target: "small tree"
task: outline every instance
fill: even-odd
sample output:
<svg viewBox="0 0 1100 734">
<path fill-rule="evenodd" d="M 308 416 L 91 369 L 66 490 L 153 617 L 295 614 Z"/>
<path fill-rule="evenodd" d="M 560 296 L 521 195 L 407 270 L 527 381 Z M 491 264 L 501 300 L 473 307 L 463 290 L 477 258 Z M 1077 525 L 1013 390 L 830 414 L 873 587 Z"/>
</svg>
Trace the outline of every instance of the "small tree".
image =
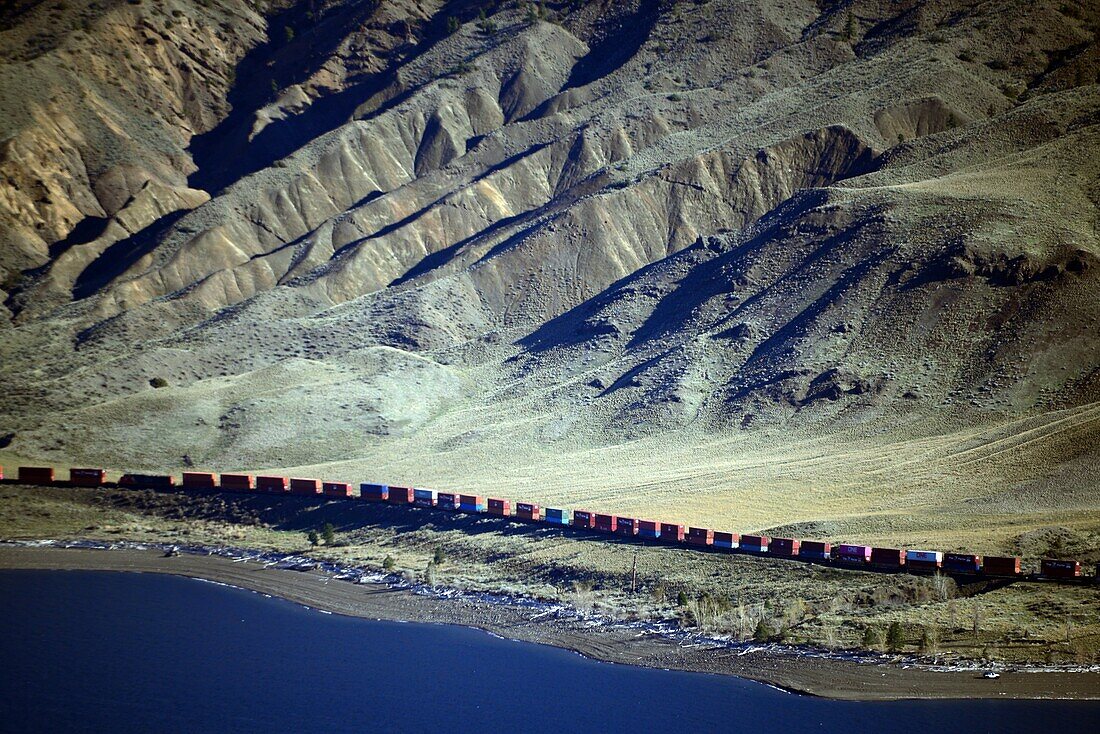
<svg viewBox="0 0 1100 734">
<path fill-rule="evenodd" d="M 319 543 L 319 538 L 317 532 L 311 529 L 307 534 L 307 539 L 311 546 L 317 546 Z"/>
<path fill-rule="evenodd" d="M 388 572 L 393 570 L 395 566 L 394 560 L 391 556 L 387 555 L 383 561 L 383 569 Z"/>
<path fill-rule="evenodd" d="M 687 605 L 689 600 L 687 594 L 681 590 L 677 596 L 677 606 L 683 607 Z"/>
<path fill-rule="evenodd" d="M 442 546 L 436 546 L 433 553 L 433 563 L 437 565 L 442 565 L 444 562 L 446 557 Z"/>
<path fill-rule="evenodd" d="M 284 38 L 287 43 L 291 42 L 295 37 L 295 33 L 294 28 L 288 25 L 284 27 Z"/>
<path fill-rule="evenodd" d="M 888 649 L 892 652 L 898 652 L 904 645 L 904 635 L 901 623 L 894 621 L 890 623 L 887 631 L 886 642 Z"/>
<path fill-rule="evenodd" d="M 424 576 L 424 583 L 430 586 L 434 586 L 436 582 L 436 563 L 433 561 L 429 561 L 426 566 Z"/>
<path fill-rule="evenodd" d="M 332 545 L 335 540 L 335 531 L 334 526 L 330 523 L 325 523 L 322 529 L 322 537 L 326 545 Z"/>
<path fill-rule="evenodd" d="M 449 16 L 447 20 L 447 30 L 448 34 L 453 34 L 459 30 L 461 26 L 461 23 L 456 16 Z"/>
<path fill-rule="evenodd" d="M 754 641 L 762 643 L 771 639 L 774 633 L 773 629 L 768 624 L 763 618 L 757 624 L 753 636 Z"/>
<path fill-rule="evenodd" d="M 883 643 L 882 633 L 877 627 L 871 626 L 867 626 L 864 631 L 862 643 L 864 648 L 870 650 L 880 650 Z"/>
</svg>

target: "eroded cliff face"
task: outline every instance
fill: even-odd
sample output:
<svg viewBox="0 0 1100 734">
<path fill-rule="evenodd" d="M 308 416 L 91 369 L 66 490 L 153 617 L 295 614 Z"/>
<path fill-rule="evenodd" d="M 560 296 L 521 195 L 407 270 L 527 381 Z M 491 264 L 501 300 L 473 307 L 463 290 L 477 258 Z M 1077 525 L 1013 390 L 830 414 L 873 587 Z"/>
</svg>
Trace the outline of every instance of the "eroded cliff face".
<svg viewBox="0 0 1100 734">
<path fill-rule="evenodd" d="M 211 465 L 280 465 L 365 460 L 397 451 L 430 455 L 455 474 L 502 444 L 527 457 L 546 444 L 577 448 L 675 434 L 677 446 L 738 436 L 773 446 L 834 434 L 930 436 L 1088 404 L 1097 399 L 1097 118 L 1096 12 L 1087 4 L 936 2 L 601 2 L 526 3 L 426 2 L 192 3 L 100 3 L 90 15 L 34 3 L 6 19 L 4 85 L 1 101 L 7 126 L 0 195 L 10 314 L 2 354 L 11 400 L 2 409 L 15 451 L 73 453 L 75 434 L 92 425 L 114 426 L 77 450 L 168 465 L 181 453 Z M 47 45 L 33 34 L 54 17 Z M 148 382 L 159 375 L 173 386 L 156 392 Z M 1065 456 L 1054 449 L 1037 460 L 1058 464 Z"/>
</svg>

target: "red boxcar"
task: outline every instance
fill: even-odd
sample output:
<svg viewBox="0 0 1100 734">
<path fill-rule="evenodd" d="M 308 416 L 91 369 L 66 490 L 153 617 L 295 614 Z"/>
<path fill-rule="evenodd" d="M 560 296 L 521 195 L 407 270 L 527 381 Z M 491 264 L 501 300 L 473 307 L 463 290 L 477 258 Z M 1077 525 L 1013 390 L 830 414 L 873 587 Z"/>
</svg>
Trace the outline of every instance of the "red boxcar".
<svg viewBox="0 0 1100 734">
<path fill-rule="evenodd" d="M 590 529 L 594 528 L 595 524 L 595 518 L 594 514 L 587 511 L 579 510 L 574 510 L 572 526 Z"/>
<path fill-rule="evenodd" d="M 454 493 L 447 493 L 439 492 L 437 495 L 437 507 L 452 510 L 457 510 L 460 504 L 459 495 Z"/>
<path fill-rule="evenodd" d="M 100 487 L 105 483 L 106 471 L 100 468 L 71 468 L 69 472 L 70 476 L 69 482 L 71 486 L 84 487 Z"/>
<path fill-rule="evenodd" d="M 714 531 L 710 529 L 706 528 L 689 527 L 685 539 L 688 544 L 698 546 L 709 546 L 713 544 L 714 538 Z"/>
<path fill-rule="evenodd" d="M 157 488 L 161 489 L 175 487 L 175 478 L 170 475 L 153 475 L 128 473 L 121 476 L 118 483 L 120 487 L 133 488 L 146 488 L 150 489 Z"/>
<path fill-rule="evenodd" d="M 628 517 L 616 516 L 615 521 L 616 525 L 615 529 L 615 533 L 620 535 L 635 536 L 638 532 L 637 522 L 635 518 Z"/>
<path fill-rule="evenodd" d="M 1075 560 L 1066 560 L 1044 559 L 1041 562 L 1041 575 L 1046 577 L 1055 578 L 1077 578 L 1082 575 L 1081 564 Z"/>
<path fill-rule="evenodd" d="M 343 499 L 352 498 L 352 487 L 350 483 L 325 481 L 322 485 L 322 492 L 324 496 Z"/>
<path fill-rule="evenodd" d="M 797 557 L 800 551 L 801 541 L 796 539 L 771 537 L 768 549 L 768 555 L 790 558 Z"/>
<path fill-rule="evenodd" d="M 595 516 L 595 529 L 602 532 L 614 533 L 617 528 L 617 521 L 615 516 L 606 514 L 601 514 L 597 513 Z"/>
<path fill-rule="evenodd" d="M 903 550 L 890 548 L 882 548 L 872 547 L 870 564 L 882 567 L 900 567 L 905 565 L 905 554 Z"/>
<path fill-rule="evenodd" d="M 487 510 L 488 514 L 505 517 L 510 517 L 512 514 L 511 504 L 510 500 L 489 498 L 487 501 Z"/>
<path fill-rule="evenodd" d="M 191 472 L 183 472 L 182 477 L 182 485 L 184 489 L 199 489 L 210 490 L 215 489 L 217 485 L 215 475 L 211 473 Z"/>
<path fill-rule="evenodd" d="M 685 534 L 685 526 L 681 524 L 663 523 L 660 523 L 660 534 L 661 540 L 672 542 L 683 542 Z"/>
<path fill-rule="evenodd" d="M 399 487 L 389 486 L 388 502 L 394 504 L 412 504 L 414 500 L 414 492 L 413 488 L 407 487 Z"/>
<path fill-rule="evenodd" d="M 766 553 L 771 539 L 767 536 L 747 535 L 742 535 L 740 539 L 739 549 L 745 552 L 756 553 Z"/>
<path fill-rule="evenodd" d="M 801 541 L 800 547 L 797 554 L 801 558 L 811 560 L 827 560 L 831 558 L 832 547 L 830 542 L 808 541 Z"/>
<path fill-rule="evenodd" d="M 248 492 L 256 489 L 256 484 L 255 479 L 251 475 L 239 474 L 220 474 L 220 489 L 235 492 Z"/>
<path fill-rule="evenodd" d="M 539 521 L 541 518 L 541 512 L 538 504 L 526 503 L 516 503 L 516 509 L 515 514 L 517 518 L 530 521 Z"/>
<path fill-rule="evenodd" d="M 321 494 L 322 490 L 320 481 L 316 479 L 298 478 L 290 478 L 290 493 L 294 495 L 313 496 Z"/>
<path fill-rule="evenodd" d="M 281 494 L 288 492 L 288 478 L 276 476 L 258 476 L 256 479 L 256 489 L 260 492 Z"/>
<path fill-rule="evenodd" d="M 993 576 L 1019 576 L 1021 573 L 1021 559 L 1018 557 L 1008 557 L 984 556 L 982 566 L 982 570 L 983 574 Z"/>
<path fill-rule="evenodd" d="M 18 481 L 24 483 L 42 485 L 53 485 L 56 481 L 53 467 L 28 467 L 20 466 L 18 469 Z"/>
</svg>

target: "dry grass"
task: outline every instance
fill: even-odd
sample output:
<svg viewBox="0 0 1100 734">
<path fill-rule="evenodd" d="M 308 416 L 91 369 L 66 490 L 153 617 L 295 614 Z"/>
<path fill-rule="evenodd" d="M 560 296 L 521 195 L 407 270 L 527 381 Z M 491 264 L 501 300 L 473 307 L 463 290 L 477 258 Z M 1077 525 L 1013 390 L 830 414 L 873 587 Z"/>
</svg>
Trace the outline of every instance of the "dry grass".
<svg viewBox="0 0 1100 734">
<path fill-rule="evenodd" d="M 25 488 L 6 484 L 0 491 L 0 538 L 84 538 L 231 545 L 301 553 L 380 570 L 388 557 L 392 572 L 423 582 L 430 563 L 436 585 L 560 600 L 616 619 L 675 620 L 682 625 L 746 640 L 756 638 L 841 648 L 861 648 L 868 627 L 884 632 L 892 621 L 902 624 L 906 651 L 951 657 L 982 657 L 1007 661 L 1074 663 L 1095 661 L 1100 647 L 1100 588 L 1019 582 L 1003 586 L 976 583 L 960 587 L 931 578 L 848 572 L 791 562 L 629 543 L 583 539 L 569 531 L 429 511 L 345 502 L 315 503 L 305 499 Z M 328 522 L 337 527 L 335 546 L 310 548 L 304 533 Z M 639 587 L 630 594 L 631 568 L 637 562 Z M 434 562 L 441 548 L 443 561 Z"/>
</svg>

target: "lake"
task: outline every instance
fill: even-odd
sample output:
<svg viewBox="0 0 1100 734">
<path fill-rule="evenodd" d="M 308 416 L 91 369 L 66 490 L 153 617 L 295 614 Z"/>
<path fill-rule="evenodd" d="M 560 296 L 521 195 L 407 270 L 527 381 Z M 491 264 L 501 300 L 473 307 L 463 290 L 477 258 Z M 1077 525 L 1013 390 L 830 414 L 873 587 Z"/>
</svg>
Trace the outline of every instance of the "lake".
<svg viewBox="0 0 1100 734">
<path fill-rule="evenodd" d="M 171 576 L 89 572 L 0 571 L 0 666 L 0 731 L 161 732 L 448 732 L 688 732 L 785 729 L 836 732 L 1036 732 L 1056 722 L 1059 730 L 1098 731 L 1100 704 L 1092 702 L 967 701 L 839 702 L 789 694 L 757 683 L 729 677 L 634 668 L 592 661 L 561 649 L 504 640 L 463 627 L 369 621 L 326 614 L 247 591 Z"/>
</svg>

